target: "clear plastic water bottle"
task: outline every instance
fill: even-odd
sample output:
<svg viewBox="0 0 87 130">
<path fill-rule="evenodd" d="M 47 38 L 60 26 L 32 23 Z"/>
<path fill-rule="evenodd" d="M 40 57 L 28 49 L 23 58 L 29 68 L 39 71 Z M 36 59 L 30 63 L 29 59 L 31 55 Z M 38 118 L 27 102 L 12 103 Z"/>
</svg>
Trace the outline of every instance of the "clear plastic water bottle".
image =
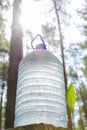
<svg viewBox="0 0 87 130">
<path fill-rule="evenodd" d="M 66 109 L 65 94 L 65 90 L 63 72 L 63 68 L 61 62 L 50 52 L 46 50 L 46 46 L 41 43 L 37 45 L 37 49 L 33 51 L 29 54 L 20 62 L 18 71 L 18 75 L 17 92 L 16 97 L 15 116 L 15 123 L 14 127 L 32 124 L 37 124 L 42 123 L 49 124 L 53 125 L 57 127 L 67 127 L 67 120 L 66 115 L 67 117 Z"/>
</svg>

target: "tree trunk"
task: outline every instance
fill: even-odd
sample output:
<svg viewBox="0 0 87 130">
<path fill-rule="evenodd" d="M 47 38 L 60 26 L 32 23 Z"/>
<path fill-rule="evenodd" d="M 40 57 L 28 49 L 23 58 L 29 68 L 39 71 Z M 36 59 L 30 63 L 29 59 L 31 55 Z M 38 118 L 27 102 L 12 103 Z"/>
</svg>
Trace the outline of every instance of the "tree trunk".
<svg viewBox="0 0 87 130">
<path fill-rule="evenodd" d="M 66 72 L 65 63 L 64 54 L 63 41 L 62 35 L 60 22 L 59 13 L 58 13 L 56 0 L 53 0 L 55 11 L 58 25 L 59 32 L 60 38 L 60 46 L 62 58 L 63 66 L 64 77 L 65 85 L 65 90 L 67 90 L 67 79 Z M 72 129 L 72 124 L 71 113 L 69 108 L 67 105 L 67 109 L 68 121 L 68 128 L 70 128 L 72 130 L 73 128 Z"/>
<path fill-rule="evenodd" d="M 6 122 L 5 127 L 8 128 L 13 128 L 14 124 L 14 119 L 15 105 L 16 93 L 17 81 L 18 67 L 19 63 L 23 56 L 22 38 L 22 28 L 19 21 L 20 21 L 21 12 L 20 5 L 20 4 L 22 0 L 14 0 L 13 9 L 13 16 L 12 31 L 11 43 L 10 52 L 10 59 L 9 59 L 10 61 L 9 66 L 8 81 L 7 99 L 6 115 Z"/>
</svg>

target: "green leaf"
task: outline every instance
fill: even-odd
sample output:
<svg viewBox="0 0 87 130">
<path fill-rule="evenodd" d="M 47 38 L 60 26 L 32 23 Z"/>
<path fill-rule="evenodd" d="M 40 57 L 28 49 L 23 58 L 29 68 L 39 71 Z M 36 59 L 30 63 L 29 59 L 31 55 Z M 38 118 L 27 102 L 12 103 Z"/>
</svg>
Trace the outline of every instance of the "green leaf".
<svg viewBox="0 0 87 130">
<path fill-rule="evenodd" d="M 74 106 L 76 101 L 76 95 L 74 87 L 74 84 L 72 82 L 67 90 L 66 95 L 66 102 L 69 107 L 73 113 L 74 110 Z"/>
</svg>

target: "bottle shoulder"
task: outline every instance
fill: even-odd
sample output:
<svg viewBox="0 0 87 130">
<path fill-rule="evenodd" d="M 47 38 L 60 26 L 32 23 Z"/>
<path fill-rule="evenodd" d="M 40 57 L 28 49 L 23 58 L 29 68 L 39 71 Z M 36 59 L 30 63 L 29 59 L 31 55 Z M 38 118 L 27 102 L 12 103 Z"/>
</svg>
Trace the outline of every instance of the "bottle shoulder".
<svg viewBox="0 0 87 130">
<path fill-rule="evenodd" d="M 38 50 L 35 50 L 30 53 L 21 60 L 20 65 L 24 64 L 28 62 L 35 62 L 33 63 L 38 62 L 43 62 L 41 63 L 46 62 L 51 62 L 56 63 L 62 65 L 62 64 L 56 56 L 50 52 L 51 51 L 40 49 L 36 49 Z"/>
</svg>

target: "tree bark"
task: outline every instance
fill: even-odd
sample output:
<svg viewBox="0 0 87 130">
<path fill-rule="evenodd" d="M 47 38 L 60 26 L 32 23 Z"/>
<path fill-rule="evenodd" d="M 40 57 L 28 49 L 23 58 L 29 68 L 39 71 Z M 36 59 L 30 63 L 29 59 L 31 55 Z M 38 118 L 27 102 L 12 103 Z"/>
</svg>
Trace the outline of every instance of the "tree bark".
<svg viewBox="0 0 87 130">
<path fill-rule="evenodd" d="M 20 24 L 20 20 L 21 12 L 20 6 L 19 4 L 23 1 L 21 0 L 14 0 L 13 9 L 13 16 L 12 31 L 11 43 L 10 50 L 10 57 L 9 61 L 10 61 L 9 65 L 8 80 L 7 98 L 6 116 L 6 121 L 5 128 L 13 128 L 14 126 L 14 119 L 15 107 L 16 91 L 17 85 L 17 81 L 18 67 L 19 63 L 21 60 L 23 56 L 22 38 L 22 28 Z"/>
</svg>

